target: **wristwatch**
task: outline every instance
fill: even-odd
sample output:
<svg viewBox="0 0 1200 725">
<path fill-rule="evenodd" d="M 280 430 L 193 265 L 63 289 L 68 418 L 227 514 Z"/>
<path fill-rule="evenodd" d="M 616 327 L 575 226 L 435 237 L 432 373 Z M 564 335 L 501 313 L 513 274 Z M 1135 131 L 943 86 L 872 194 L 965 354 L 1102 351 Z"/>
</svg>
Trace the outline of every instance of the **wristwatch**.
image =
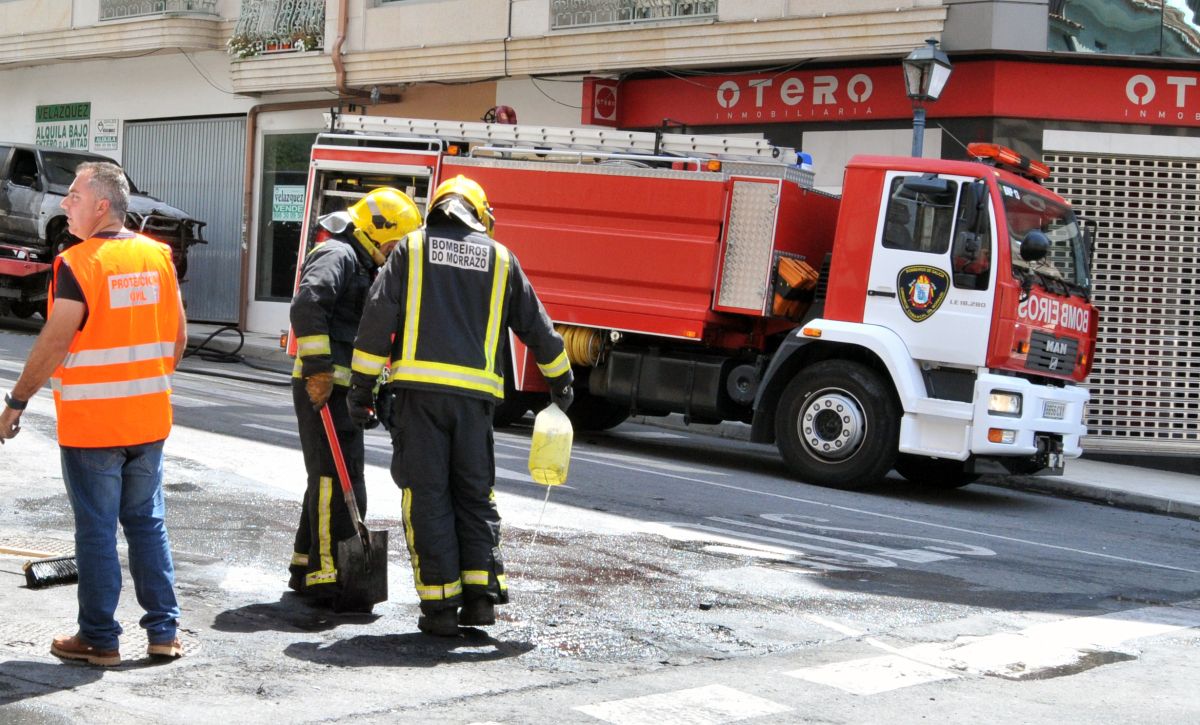
<svg viewBox="0 0 1200 725">
<path fill-rule="evenodd" d="M 7 406 L 13 410 L 22 411 L 26 409 L 28 401 L 24 400 L 20 400 L 6 393 L 4 397 L 4 401 Z"/>
</svg>

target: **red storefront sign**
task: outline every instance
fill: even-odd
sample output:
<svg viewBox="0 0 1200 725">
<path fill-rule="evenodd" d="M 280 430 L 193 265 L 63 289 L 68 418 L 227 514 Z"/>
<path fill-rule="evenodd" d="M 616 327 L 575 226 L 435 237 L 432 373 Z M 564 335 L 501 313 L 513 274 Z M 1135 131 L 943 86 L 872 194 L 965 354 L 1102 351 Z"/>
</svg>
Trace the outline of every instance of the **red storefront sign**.
<svg viewBox="0 0 1200 725">
<path fill-rule="evenodd" d="M 614 124 L 622 128 L 655 127 L 667 119 L 694 126 L 774 123 L 832 122 L 912 118 L 912 106 L 905 93 L 899 62 L 891 65 L 780 73 L 629 80 L 619 83 L 619 103 L 614 89 L 615 112 L 598 120 L 587 116 L 599 87 L 584 84 L 585 123 Z M 955 62 L 953 74 L 940 101 L 926 106 L 929 118 L 976 117 L 1008 117 L 1200 127 L 1200 72 L 1182 70 L 1057 64 L 999 60 Z"/>
</svg>

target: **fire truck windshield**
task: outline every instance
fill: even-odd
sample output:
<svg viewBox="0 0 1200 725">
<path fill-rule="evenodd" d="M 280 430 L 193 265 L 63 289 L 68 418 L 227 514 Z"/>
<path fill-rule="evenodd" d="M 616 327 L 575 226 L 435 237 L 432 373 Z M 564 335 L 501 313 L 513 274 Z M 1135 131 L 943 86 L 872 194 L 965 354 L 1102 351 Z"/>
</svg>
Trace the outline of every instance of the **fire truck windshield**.
<svg viewBox="0 0 1200 725">
<path fill-rule="evenodd" d="M 1089 256 L 1081 226 L 1070 208 L 1045 196 L 1006 184 L 1001 183 L 1010 243 L 1013 274 L 1022 280 L 1032 276 L 1049 289 L 1068 287 L 1063 292 L 1075 291 L 1087 295 L 1090 283 Z M 1020 249 L 1027 233 L 1034 230 L 1043 232 L 1051 244 L 1046 257 L 1030 262 L 1021 258 Z"/>
</svg>

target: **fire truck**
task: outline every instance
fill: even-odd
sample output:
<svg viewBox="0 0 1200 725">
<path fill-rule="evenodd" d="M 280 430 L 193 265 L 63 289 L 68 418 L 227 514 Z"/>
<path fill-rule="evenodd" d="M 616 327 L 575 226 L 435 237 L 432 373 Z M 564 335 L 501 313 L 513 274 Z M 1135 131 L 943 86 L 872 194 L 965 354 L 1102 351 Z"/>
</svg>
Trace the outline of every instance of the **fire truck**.
<svg viewBox="0 0 1200 725">
<path fill-rule="evenodd" d="M 432 187 L 460 173 L 482 184 L 496 213 L 495 237 L 515 253 L 565 340 L 578 387 L 569 415 L 579 430 L 611 429 L 629 417 L 680 414 L 689 422 L 740 421 L 754 442 L 774 443 L 795 478 L 847 490 L 878 483 L 892 470 L 921 485 L 959 487 L 985 473 L 1061 474 L 1065 459 L 1079 456 L 1087 391 L 1080 385 L 1091 368 L 1098 318 L 1090 299 L 1091 226 L 1078 219 L 1067 202 L 1038 183 L 1050 174 L 1045 166 L 998 145 L 971 144 L 971 161 L 875 156 L 855 156 L 846 167 L 841 198 L 812 189 L 812 173 L 795 150 L 751 138 L 424 120 L 332 113 L 312 149 L 300 259 L 313 242 L 317 216 L 341 209 L 379 185 L 400 188 L 424 208 Z M 505 401 L 496 408 L 497 424 L 510 423 L 544 401 L 545 383 L 519 340 L 509 338 Z"/>
</svg>

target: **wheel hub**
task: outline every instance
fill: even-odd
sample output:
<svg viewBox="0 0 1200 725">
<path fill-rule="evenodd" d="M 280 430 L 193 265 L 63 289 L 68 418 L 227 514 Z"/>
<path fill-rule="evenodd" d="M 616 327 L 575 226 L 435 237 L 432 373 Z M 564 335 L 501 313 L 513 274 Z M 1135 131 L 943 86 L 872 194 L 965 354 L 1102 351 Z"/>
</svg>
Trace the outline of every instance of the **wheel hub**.
<svg viewBox="0 0 1200 725">
<path fill-rule="evenodd" d="M 812 454 L 820 458 L 837 460 L 846 458 L 854 453 L 865 438 L 867 424 L 860 407 L 854 399 L 843 390 L 819 391 L 811 396 L 801 410 L 799 428 L 801 439 Z"/>
</svg>

